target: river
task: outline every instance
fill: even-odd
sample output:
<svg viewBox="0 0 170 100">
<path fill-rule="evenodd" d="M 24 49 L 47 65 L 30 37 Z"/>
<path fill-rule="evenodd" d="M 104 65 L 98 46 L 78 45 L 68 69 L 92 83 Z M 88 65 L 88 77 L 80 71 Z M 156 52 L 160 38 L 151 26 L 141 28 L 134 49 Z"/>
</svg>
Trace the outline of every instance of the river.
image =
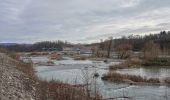
<svg viewBox="0 0 170 100">
<path fill-rule="evenodd" d="M 71 84 L 83 84 L 85 81 L 84 77 L 85 78 L 87 74 L 94 80 L 90 80 L 91 82 L 95 80 L 98 91 L 102 94 L 103 98 L 118 98 L 120 99 L 117 100 L 127 100 L 125 99 L 119 98 L 120 97 L 126 96 L 133 100 L 170 100 L 170 87 L 164 86 L 148 86 L 121 84 L 111 82 L 103 81 L 101 79 L 102 75 L 108 72 L 109 71 L 108 66 L 112 64 L 116 64 L 121 63 L 117 60 L 109 63 L 105 63 L 102 61 L 81 60 L 73 60 L 72 58 L 66 57 L 65 56 L 64 60 L 57 61 L 53 61 L 55 64 L 55 66 L 35 66 L 36 73 L 38 77 L 44 80 L 57 80 Z M 168 68 L 156 68 L 150 67 L 152 68 L 140 68 L 126 69 L 118 70 L 117 72 L 124 74 L 141 75 L 141 76 L 150 78 L 150 77 L 163 79 L 164 78 L 170 76 L 170 69 Z M 46 57 L 31 57 L 34 63 L 35 62 L 40 62 L 46 61 L 50 60 Z M 99 73 L 99 77 L 94 79 L 93 77 L 93 73 Z"/>
</svg>

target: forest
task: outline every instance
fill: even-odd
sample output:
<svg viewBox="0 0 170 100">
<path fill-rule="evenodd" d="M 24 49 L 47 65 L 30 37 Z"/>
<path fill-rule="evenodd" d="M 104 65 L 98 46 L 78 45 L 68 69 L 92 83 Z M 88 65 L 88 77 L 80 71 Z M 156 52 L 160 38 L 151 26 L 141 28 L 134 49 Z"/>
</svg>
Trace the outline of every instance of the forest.
<svg viewBox="0 0 170 100">
<path fill-rule="evenodd" d="M 26 52 L 41 51 L 47 51 L 47 50 L 51 51 L 53 50 L 62 51 L 64 46 L 72 46 L 70 43 L 66 42 L 64 42 L 59 40 L 57 41 L 53 41 L 55 42 L 49 41 L 45 41 L 37 42 L 33 44 L 17 44 L 7 45 L 1 44 L 0 47 L 3 48 L 4 48 L 11 51 L 18 52 Z"/>
<path fill-rule="evenodd" d="M 159 46 L 161 50 L 169 50 L 170 48 L 170 31 L 162 31 L 158 34 L 151 34 L 143 36 L 139 35 L 135 35 L 123 36 L 120 38 L 114 39 L 114 37 L 110 37 L 109 39 L 103 41 L 102 39 L 100 43 L 85 44 L 81 44 L 88 47 L 92 47 L 97 46 L 102 50 L 108 50 L 109 44 L 111 45 L 110 49 L 113 51 L 116 51 L 121 45 L 128 46 L 130 47 L 128 48 L 132 49 L 132 51 L 142 51 L 143 49 L 146 45 L 147 44 L 152 41 L 153 43 L 158 45 Z M 5 45 L 1 44 L 0 47 L 3 48 L 10 50 L 10 51 L 23 52 L 27 51 L 28 52 L 35 51 L 39 51 L 50 50 L 48 51 L 55 49 L 53 50 L 62 51 L 63 49 L 63 47 L 73 47 L 75 44 L 67 42 L 64 42 L 59 40 L 57 41 L 45 41 L 37 42 L 33 44 L 21 44 Z"/>
</svg>

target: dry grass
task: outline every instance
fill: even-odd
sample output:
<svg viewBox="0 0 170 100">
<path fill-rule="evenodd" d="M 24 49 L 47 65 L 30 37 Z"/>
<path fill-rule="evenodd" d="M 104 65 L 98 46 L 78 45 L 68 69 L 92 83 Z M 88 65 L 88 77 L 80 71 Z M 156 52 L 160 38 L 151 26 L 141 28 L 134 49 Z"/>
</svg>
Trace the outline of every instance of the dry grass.
<svg viewBox="0 0 170 100">
<path fill-rule="evenodd" d="M 27 55 L 32 56 L 36 56 L 34 55 L 38 56 L 36 55 L 42 55 L 38 52 L 32 52 Z"/>
<path fill-rule="evenodd" d="M 150 59 L 144 60 L 143 65 L 146 66 L 169 66 L 170 64 L 170 58 L 157 58 L 153 59 Z"/>
<path fill-rule="evenodd" d="M 47 52 L 31 52 L 27 55 L 30 56 L 34 56 L 45 55 L 49 55 L 49 53 Z"/>
<path fill-rule="evenodd" d="M 155 78 L 151 78 L 149 79 L 139 76 L 133 75 L 121 74 L 113 72 L 110 72 L 108 73 L 104 75 L 103 75 L 102 79 L 104 80 L 118 82 L 130 82 L 131 83 L 135 82 L 139 82 L 154 83 L 160 83 L 159 79 Z"/>
<path fill-rule="evenodd" d="M 165 81 L 166 84 L 170 85 L 170 78 L 166 78 Z"/>
<path fill-rule="evenodd" d="M 109 68 L 110 70 L 114 70 L 121 69 L 128 68 L 128 65 L 127 64 L 123 62 L 123 63 L 118 64 L 114 65 L 110 65 Z"/>
<path fill-rule="evenodd" d="M 112 70 L 120 69 L 129 68 L 140 67 L 142 64 L 142 60 L 141 60 L 138 58 L 132 58 L 130 59 L 129 59 L 119 64 L 115 65 L 113 65 L 109 66 L 109 69 Z"/>
<path fill-rule="evenodd" d="M 85 91 L 84 87 L 79 87 L 75 86 L 77 87 L 71 85 L 62 83 L 63 82 L 53 81 L 48 82 L 46 81 L 42 81 L 38 82 L 41 84 L 38 85 L 39 89 L 38 93 L 40 93 L 40 99 L 43 100 L 101 100 L 101 97 L 100 96 L 94 97 L 89 97 L 86 93 L 86 89 Z"/>
<path fill-rule="evenodd" d="M 75 55 L 74 60 L 86 60 L 88 58 L 84 56 L 76 56 Z"/>
<path fill-rule="evenodd" d="M 55 53 L 51 55 L 50 54 L 50 59 L 53 60 L 61 60 L 62 59 L 62 55 L 60 54 Z"/>
</svg>

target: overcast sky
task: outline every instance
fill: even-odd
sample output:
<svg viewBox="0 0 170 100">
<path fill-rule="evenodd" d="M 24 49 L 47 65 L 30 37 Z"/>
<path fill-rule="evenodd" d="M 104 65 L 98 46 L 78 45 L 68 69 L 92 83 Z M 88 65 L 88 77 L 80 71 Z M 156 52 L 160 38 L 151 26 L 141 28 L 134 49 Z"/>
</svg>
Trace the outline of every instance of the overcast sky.
<svg viewBox="0 0 170 100">
<path fill-rule="evenodd" d="M 99 41 L 108 37 L 113 36 L 114 38 L 122 36 L 122 35 L 139 34 L 155 33 L 164 30 L 170 30 L 170 0 L 0 0 L 0 42 L 4 42 L 31 43 L 44 40 L 66 40 L 72 42 L 79 43 L 77 42 L 84 43 L 88 43 L 92 42 Z"/>
</svg>

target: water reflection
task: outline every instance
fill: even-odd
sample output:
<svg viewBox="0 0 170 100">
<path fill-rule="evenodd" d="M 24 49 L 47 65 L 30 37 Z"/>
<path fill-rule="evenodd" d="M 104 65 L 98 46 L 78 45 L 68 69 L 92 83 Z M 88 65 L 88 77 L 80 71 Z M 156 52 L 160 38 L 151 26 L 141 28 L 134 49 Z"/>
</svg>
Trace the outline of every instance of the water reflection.
<svg viewBox="0 0 170 100">
<path fill-rule="evenodd" d="M 165 100 L 165 97 L 168 97 L 170 100 L 170 88 L 169 88 L 165 86 L 140 86 L 124 84 L 119 84 L 111 82 L 102 81 L 101 78 L 101 77 L 104 73 L 108 72 L 108 68 L 107 70 L 109 64 L 99 61 L 92 61 L 88 60 L 84 61 L 75 61 L 72 59 L 67 59 L 65 60 L 59 61 L 55 61 L 56 65 L 57 66 L 39 66 L 35 67 L 38 76 L 43 79 L 49 80 L 53 79 L 58 80 L 72 84 L 82 84 L 83 82 L 83 76 L 82 71 L 84 71 L 88 70 L 90 74 L 94 72 L 96 70 L 97 73 L 99 73 L 99 77 L 96 79 L 97 83 L 97 86 L 100 92 L 103 96 L 105 98 L 110 98 L 114 97 L 115 98 L 119 98 L 119 99 L 116 100 L 122 100 L 121 98 L 118 97 L 127 96 L 131 98 L 129 99 L 136 100 Z M 165 68 L 135 68 L 131 69 L 126 69 L 118 70 L 118 72 L 125 74 L 125 73 L 129 74 L 133 74 L 138 75 L 150 77 L 157 77 L 162 78 L 166 77 L 170 75 L 170 70 Z M 111 62 L 114 63 L 118 63 L 116 62 Z"/>
<path fill-rule="evenodd" d="M 123 74 L 138 75 L 149 78 L 160 78 L 162 80 L 166 78 L 166 77 L 170 77 L 170 68 L 164 67 L 163 68 L 159 67 L 143 67 L 139 68 L 135 68 L 127 69 L 122 69 L 115 71 L 122 74 Z"/>
</svg>

